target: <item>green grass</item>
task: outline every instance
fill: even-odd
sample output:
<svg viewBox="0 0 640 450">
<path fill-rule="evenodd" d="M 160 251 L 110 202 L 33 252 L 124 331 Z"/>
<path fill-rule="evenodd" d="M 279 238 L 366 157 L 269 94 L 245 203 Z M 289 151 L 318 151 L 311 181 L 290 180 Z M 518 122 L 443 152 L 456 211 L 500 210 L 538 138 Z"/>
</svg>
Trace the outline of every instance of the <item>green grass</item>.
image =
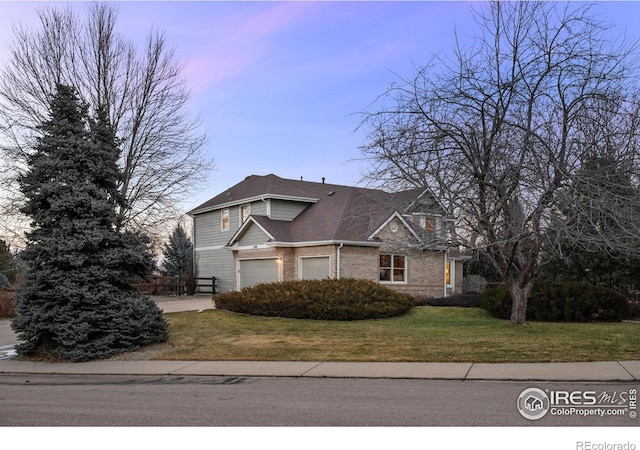
<svg viewBox="0 0 640 450">
<path fill-rule="evenodd" d="M 165 360 L 234 360 L 347 361 L 489 362 L 546 362 L 614 360 L 640 360 L 640 324 L 628 323 L 602 323 L 588 324 L 566 323 L 531 323 L 515 327 L 508 322 L 492 318 L 483 310 L 475 308 L 416 307 L 404 316 L 389 319 L 346 322 L 304 320 L 247 316 L 220 310 L 166 314 L 170 329 L 170 339 L 173 349 L 155 358 Z"/>
</svg>

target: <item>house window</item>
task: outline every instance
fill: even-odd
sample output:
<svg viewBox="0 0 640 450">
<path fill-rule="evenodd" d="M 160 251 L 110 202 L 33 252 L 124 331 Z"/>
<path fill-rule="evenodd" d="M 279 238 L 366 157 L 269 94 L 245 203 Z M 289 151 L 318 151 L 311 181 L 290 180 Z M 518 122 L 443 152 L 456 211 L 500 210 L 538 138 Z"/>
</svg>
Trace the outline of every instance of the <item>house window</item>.
<svg viewBox="0 0 640 450">
<path fill-rule="evenodd" d="M 380 281 L 390 283 L 406 283 L 406 257 L 402 255 L 384 254 L 380 254 Z"/>
<path fill-rule="evenodd" d="M 445 279 L 446 287 L 449 288 L 453 288 L 455 277 L 454 270 L 455 272 L 455 261 L 449 260 L 447 260 L 445 264 Z"/>
<path fill-rule="evenodd" d="M 250 205 L 248 204 L 246 205 L 242 205 L 240 208 L 240 222 L 241 224 L 245 222 L 248 218 L 250 215 Z"/>
<path fill-rule="evenodd" d="M 421 216 L 414 216 L 414 222 L 419 228 L 424 230 L 429 233 L 434 233 L 436 229 L 436 222 L 435 218 L 431 217 Z"/>
<path fill-rule="evenodd" d="M 221 213 L 221 231 L 225 231 L 229 230 L 229 209 L 223 209 Z"/>
</svg>

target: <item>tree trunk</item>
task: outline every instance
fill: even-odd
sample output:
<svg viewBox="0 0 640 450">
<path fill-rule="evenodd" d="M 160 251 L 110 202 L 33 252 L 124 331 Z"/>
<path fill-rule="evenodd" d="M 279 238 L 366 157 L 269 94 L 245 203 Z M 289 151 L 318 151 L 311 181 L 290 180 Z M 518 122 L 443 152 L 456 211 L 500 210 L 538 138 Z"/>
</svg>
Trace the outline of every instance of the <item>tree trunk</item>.
<svg viewBox="0 0 640 450">
<path fill-rule="evenodd" d="M 533 287 L 533 280 L 529 280 L 522 286 L 517 280 L 508 284 L 512 300 L 512 309 L 510 321 L 513 325 L 518 325 L 526 323 L 526 316 L 528 300 Z"/>
</svg>

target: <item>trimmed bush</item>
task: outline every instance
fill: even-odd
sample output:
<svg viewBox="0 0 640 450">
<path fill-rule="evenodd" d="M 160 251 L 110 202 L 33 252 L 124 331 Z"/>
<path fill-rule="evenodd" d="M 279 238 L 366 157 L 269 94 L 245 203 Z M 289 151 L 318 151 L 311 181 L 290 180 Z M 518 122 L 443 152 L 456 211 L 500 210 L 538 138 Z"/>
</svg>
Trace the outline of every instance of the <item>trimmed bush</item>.
<svg viewBox="0 0 640 450">
<path fill-rule="evenodd" d="M 319 320 L 338 320 L 345 321 L 387 318 L 401 315 L 409 311 L 414 305 L 411 297 L 388 288 L 373 281 L 350 279 L 323 279 L 260 284 L 235 292 L 230 292 L 214 296 L 216 308 L 247 314 L 261 316 Z"/>
<path fill-rule="evenodd" d="M 536 281 L 527 306 L 527 319 L 531 321 L 560 322 L 611 322 L 620 321 L 627 317 L 629 310 L 628 302 L 625 296 L 605 287 L 580 283 L 568 283 Z M 480 306 L 488 312 L 493 317 L 504 319 L 510 319 L 512 302 L 509 292 L 506 287 L 494 287 L 484 291 L 480 296 Z"/>
</svg>

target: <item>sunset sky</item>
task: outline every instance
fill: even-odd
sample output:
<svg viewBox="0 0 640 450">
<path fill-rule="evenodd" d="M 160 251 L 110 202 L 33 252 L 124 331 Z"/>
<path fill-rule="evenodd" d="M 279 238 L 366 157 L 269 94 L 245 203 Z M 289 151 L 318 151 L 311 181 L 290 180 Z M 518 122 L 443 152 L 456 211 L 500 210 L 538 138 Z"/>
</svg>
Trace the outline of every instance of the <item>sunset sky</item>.
<svg viewBox="0 0 640 450">
<path fill-rule="evenodd" d="M 435 54 L 450 55 L 456 33 L 462 43 L 477 32 L 469 9 L 482 7 L 484 3 L 422 1 L 406 2 L 206 2 L 118 2 L 120 31 L 127 37 L 141 44 L 152 28 L 164 31 L 168 41 L 175 46 L 177 59 L 184 65 L 183 75 L 192 94 L 191 112 L 200 116 L 208 139 L 207 152 L 216 159 L 216 170 L 210 173 L 206 187 L 194 195 L 183 208 L 188 210 L 250 175 L 274 173 L 282 177 L 317 181 L 326 176 L 327 182 L 353 185 L 360 182 L 368 163 L 356 160 L 361 156 L 358 147 L 364 143 L 364 131 L 354 131 L 362 117 L 358 115 L 394 81 L 410 76 L 414 67 L 424 65 Z M 45 3 L 0 1 L 0 67 L 6 62 L 14 24 L 37 24 L 36 10 Z M 612 37 L 640 38 L 640 2 L 603 2 L 595 10 L 613 25 Z M 78 8 L 84 8 L 81 2 L 72 2 Z M 48 5 L 64 5 L 49 1 Z"/>
</svg>

